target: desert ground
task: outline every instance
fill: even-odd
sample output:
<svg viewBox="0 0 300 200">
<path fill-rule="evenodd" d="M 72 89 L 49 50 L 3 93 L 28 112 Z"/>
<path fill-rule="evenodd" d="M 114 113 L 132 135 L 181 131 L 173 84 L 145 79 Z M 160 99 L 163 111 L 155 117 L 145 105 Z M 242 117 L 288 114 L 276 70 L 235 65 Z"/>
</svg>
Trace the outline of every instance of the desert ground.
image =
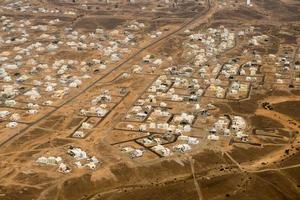
<svg viewBox="0 0 300 200">
<path fill-rule="evenodd" d="M 1 0 L 0 5 L 0 199 L 7 200 L 209 200 L 297 200 L 300 196 L 300 1 L 294 0 L 151 0 Z"/>
</svg>

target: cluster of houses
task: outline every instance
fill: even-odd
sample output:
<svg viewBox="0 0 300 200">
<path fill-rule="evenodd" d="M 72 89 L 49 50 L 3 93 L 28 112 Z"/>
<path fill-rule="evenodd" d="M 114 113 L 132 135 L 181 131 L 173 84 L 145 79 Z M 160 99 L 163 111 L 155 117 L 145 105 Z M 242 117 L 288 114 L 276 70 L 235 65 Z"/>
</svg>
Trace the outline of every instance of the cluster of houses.
<svg viewBox="0 0 300 200">
<path fill-rule="evenodd" d="M 238 99 L 240 99 L 244 97 L 247 97 L 247 94 L 250 88 L 249 89 L 250 85 L 247 83 L 246 83 L 238 81 L 233 81 L 229 87 L 228 93 L 227 94 L 227 98 Z"/>
<path fill-rule="evenodd" d="M 179 124 L 173 124 L 156 122 L 145 122 L 147 123 L 142 123 L 138 125 L 128 123 L 126 127 L 126 130 L 133 130 L 143 132 L 147 132 L 155 130 L 161 132 L 166 132 L 179 134 L 180 133 L 187 132 L 191 132 L 192 128 L 190 124 L 183 124 L 185 123 Z"/>
<path fill-rule="evenodd" d="M 249 45 L 257 46 L 264 43 L 268 42 L 269 36 L 267 35 L 256 35 L 258 36 L 253 36 L 249 41 Z"/>
<path fill-rule="evenodd" d="M 296 49 L 292 49 L 291 47 L 284 46 L 282 47 L 281 47 L 279 55 L 277 56 L 273 54 L 270 54 L 269 57 L 276 68 L 276 72 L 274 74 L 274 78 L 275 78 L 274 82 L 277 86 L 278 85 L 286 86 L 290 88 L 295 88 L 300 86 L 300 79 L 299 74 L 298 76 L 300 70 L 299 59 L 299 55 L 297 55 L 295 51 L 297 51 Z"/>
<path fill-rule="evenodd" d="M 208 61 L 208 59 L 223 52 L 228 49 L 233 48 L 235 44 L 235 33 L 231 31 L 223 26 L 219 26 L 221 27 L 217 29 L 213 28 L 208 28 L 205 32 L 193 33 L 189 30 L 184 31 L 188 36 L 190 40 L 185 43 L 184 48 L 184 54 L 189 57 L 194 57 L 194 64 L 195 66 L 199 66 L 203 64 Z"/>
<path fill-rule="evenodd" d="M 38 14 L 72 14 L 72 10 L 65 10 L 65 12 L 63 12 L 59 9 L 57 8 L 43 7 L 43 5 L 41 4 L 35 4 L 29 1 L 7 1 L 7 3 L 1 5 L 1 9 L 4 11 L 9 12 L 27 13 Z M 74 16 L 76 14 L 74 13 L 73 13 Z"/>
<path fill-rule="evenodd" d="M 136 131 L 147 135 L 142 138 L 135 141 L 141 148 L 134 147 L 127 144 L 121 149 L 132 158 L 141 157 L 148 151 L 154 152 L 161 157 L 169 156 L 177 152 L 188 152 L 199 143 L 199 139 L 194 137 L 188 136 L 194 131 L 195 121 L 199 120 L 203 129 L 208 126 L 208 130 L 205 134 L 207 139 L 213 141 L 219 140 L 223 137 L 234 138 L 245 142 L 248 141 L 248 131 L 246 121 L 242 116 L 224 116 L 218 117 L 208 111 L 215 111 L 216 107 L 210 104 L 204 105 L 198 103 L 205 97 L 229 100 L 239 100 L 248 98 L 251 91 L 251 85 L 262 79 L 260 68 L 262 64 L 262 57 L 256 52 L 244 52 L 240 59 L 239 57 L 230 59 L 222 65 L 213 59 L 218 55 L 227 50 L 233 48 L 236 44 L 236 34 L 240 38 L 245 36 L 254 32 L 254 27 L 251 27 L 237 33 L 222 26 L 218 29 L 210 28 L 206 31 L 197 33 L 193 33 L 189 30 L 184 31 L 189 41 L 184 42 L 184 50 L 182 56 L 190 60 L 189 64 L 176 66 L 167 66 L 164 70 L 164 74 L 159 76 L 145 92 L 142 98 L 138 99 L 133 107 L 128 111 L 121 129 L 128 131 Z M 155 60 L 155 56 L 148 55 L 143 58 L 143 62 L 150 63 Z M 144 69 L 138 65 L 134 65 L 134 73 L 141 73 Z M 180 113 L 173 113 L 175 104 L 182 108 Z M 183 111 L 185 106 L 191 107 L 193 104 L 193 111 Z M 268 39 L 264 37 L 254 37 L 259 41 Z M 216 119 L 214 123 L 210 124 L 210 119 Z"/>
<path fill-rule="evenodd" d="M 150 102 L 154 103 L 159 99 L 164 99 L 170 101 L 180 102 L 185 101 L 195 101 L 199 100 L 200 96 L 202 96 L 204 91 L 202 87 L 197 79 L 189 79 L 185 78 L 162 75 L 154 82 L 152 86 L 150 86 L 147 92 L 148 92 L 147 101 Z M 184 89 L 190 92 L 184 95 L 176 93 L 176 89 Z"/>
<path fill-rule="evenodd" d="M 226 63 L 222 65 L 218 63 L 211 65 L 207 64 L 208 60 L 235 46 L 236 40 L 236 33 L 222 26 L 218 29 L 210 28 L 203 32 L 193 33 L 189 30 L 184 31 L 189 39 L 189 40 L 185 42 L 183 55 L 193 61 L 195 65 L 176 66 L 168 67 L 165 71 L 176 77 L 172 77 L 168 79 L 168 82 L 162 82 L 165 78 L 158 81 L 150 88 L 151 92 L 157 92 L 156 96 L 169 96 L 171 100 L 182 101 L 186 99 L 190 101 L 197 101 L 205 93 L 207 94 L 204 95 L 221 99 L 227 97 L 231 99 L 239 99 L 246 98 L 249 93 L 251 82 L 255 82 L 257 74 L 259 62 L 261 59 L 257 53 L 251 66 L 241 64 L 235 59 L 231 59 Z M 189 90 L 191 95 L 183 97 L 176 94 L 174 94 L 174 89 L 171 87 L 178 88 L 185 88 Z M 238 33 L 239 38 L 253 32 L 253 27 L 252 27 Z M 234 79 L 234 76 L 246 76 L 242 80 L 229 83 L 227 82 Z M 200 79 L 188 79 L 184 77 L 195 77 L 197 71 Z M 159 93 L 164 90 L 168 89 L 168 93 Z"/>
<path fill-rule="evenodd" d="M 2 108 L 0 111 L 0 119 L 3 121 L 7 122 L 6 127 L 9 128 L 13 128 L 17 127 L 18 123 L 18 122 L 22 121 L 22 117 L 26 116 L 30 116 L 38 114 L 41 107 L 37 104 L 33 102 L 23 103 L 20 105 L 18 105 L 22 103 L 18 103 L 15 99 L 21 92 L 23 89 L 18 85 L 8 85 L 4 84 L 0 89 L 0 106 L 1 104 Z M 15 110 L 16 107 L 22 107 L 22 109 L 20 110 Z M 32 91 L 28 91 L 24 93 L 24 96 L 28 95 L 28 93 Z"/>
<path fill-rule="evenodd" d="M 278 51 L 276 54 L 270 53 L 266 55 L 261 56 L 258 52 L 254 52 L 253 59 L 247 63 L 245 63 L 240 71 L 240 75 L 245 75 L 248 82 L 257 82 L 260 76 L 259 72 L 261 67 L 268 68 L 266 71 L 269 71 L 269 76 L 272 77 L 272 81 L 271 85 L 275 85 L 285 89 L 289 88 L 292 89 L 300 86 L 300 79 L 297 73 L 300 69 L 299 61 L 299 57 L 297 57 L 297 48 L 290 45 L 280 44 L 278 47 Z M 249 45 L 255 46 L 269 48 L 274 44 L 273 38 L 267 35 L 260 34 L 258 35 L 254 35 L 249 41 Z M 274 67 L 271 68 L 270 66 L 276 66 Z"/>
<path fill-rule="evenodd" d="M 13 17 L 4 16 L 0 16 L 1 33 L 0 36 L 0 45 L 8 50 L 0 52 L 0 104 L 6 107 L 20 108 L 20 114 L 12 112 L 8 114 L 8 110 L 1 109 L 0 112 L 7 113 L 0 116 L 8 122 L 6 126 L 10 128 L 15 128 L 18 124 L 17 122 L 24 116 L 37 115 L 41 109 L 58 105 L 70 96 L 73 92 L 78 92 L 78 88 L 82 88 L 88 82 L 99 72 L 106 70 L 110 64 L 117 62 L 131 52 L 130 48 L 138 42 L 135 36 L 135 30 L 144 28 L 145 24 L 135 21 L 128 22 L 124 27 L 108 31 L 103 29 L 97 28 L 91 32 L 83 32 L 67 26 L 63 25 L 65 22 L 57 18 L 48 21 L 44 23 L 43 19 L 23 19 L 16 21 Z M 62 51 L 65 54 L 95 52 L 101 55 L 101 60 L 97 58 L 89 58 L 71 57 L 66 54 L 66 59 L 55 59 L 56 55 L 60 55 Z M 94 106 L 87 110 L 82 110 L 80 114 L 85 115 L 94 114 L 101 117 L 105 116 L 108 110 L 103 103 L 99 106 Z M 16 3 L 6 4 L 5 9 L 22 7 L 22 1 L 17 1 Z M 38 12 L 47 13 L 52 11 L 41 8 L 36 11 Z M 20 101 L 28 104 L 28 106 L 19 105 Z M 92 105 L 96 103 L 97 99 L 92 101 Z M 106 97 L 97 97 L 101 99 Z"/>
<path fill-rule="evenodd" d="M 85 104 L 84 107 L 86 108 L 81 108 L 79 111 L 79 115 L 86 117 L 87 119 L 92 118 L 97 118 L 101 120 L 102 119 L 109 113 L 112 108 L 112 106 L 108 104 L 114 104 L 117 102 L 112 102 L 113 98 L 113 97 L 110 90 L 102 90 L 99 95 L 91 97 L 90 104 L 88 108 Z M 94 124 L 89 122 L 88 119 L 80 124 L 80 126 L 72 135 L 72 137 L 77 138 L 84 138 L 91 129 L 94 128 Z M 86 100 L 89 101 L 89 99 Z"/>
<path fill-rule="evenodd" d="M 152 135 L 149 136 L 139 140 L 138 143 L 143 145 L 145 147 L 141 148 L 135 148 L 131 146 L 126 146 L 121 149 L 121 153 L 122 152 L 128 155 L 132 159 L 141 157 L 145 154 L 146 150 L 147 149 L 153 152 L 162 157 L 167 157 L 172 155 L 175 153 L 183 153 L 191 151 L 193 146 L 197 145 L 200 142 L 198 138 L 187 136 L 182 134 L 178 135 L 173 135 L 169 133 L 167 133 L 160 137 Z M 166 143 L 171 145 L 171 147 L 166 147 Z M 177 143 L 171 144 L 172 143 L 176 141 L 177 139 Z"/>
<path fill-rule="evenodd" d="M 226 87 L 213 83 L 215 84 L 211 84 L 207 89 L 207 94 L 211 94 L 211 96 L 213 96 L 217 98 L 225 98 L 226 92 Z"/>
<path fill-rule="evenodd" d="M 126 29 L 134 31 L 138 31 L 145 28 L 146 27 L 144 23 L 136 21 L 132 21 L 131 23 L 126 26 Z"/>
<path fill-rule="evenodd" d="M 21 117 L 20 118 L 20 114 L 16 113 L 12 113 L 12 112 L 6 110 L 2 110 L 1 112 L 0 110 L 0 118 L 1 120 L 5 120 L 10 121 L 5 125 L 7 129 L 8 128 L 13 128 L 17 127 L 18 123 L 18 121 L 19 121 Z"/>
<path fill-rule="evenodd" d="M 86 133 L 94 127 L 93 124 L 90 123 L 85 121 L 86 122 L 81 123 L 80 127 L 72 134 L 72 137 L 77 138 L 83 138 L 88 134 Z"/>
<path fill-rule="evenodd" d="M 145 91 L 125 115 L 122 131 L 137 132 L 142 135 L 133 141 L 136 145 L 121 145 L 121 151 L 132 159 L 142 157 L 149 151 L 161 157 L 167 157 L 177 153 L 183 153 L 188 152 L 200 145 L 200 138 L 212 141 L 217 141 L 224 137 L 233 137 L 242 141 L 248 141 L 248 127 L 245 119 L 240 116 L 227 116 L 211 115 L 210 111 L 217 108 L 206 101 L 213 99 L 217 101 L 228 100 L 239 100 L 247 97 L 253 84 L 261 79 L 262 57 L 259 53 L 244 51 L 240 57 L 228 59 L 221 65 L 216 56 L 220 56 L 225 51 L 235 47 L 238 40 L 250 34 L 252 38 L 243 41 L 248 45 L 255 48 L 268 44 L 271 39 L 270 36 L 253 34 L 255 28 L 251 26 L 238 32 L 228 28 L 221 26 L 199 31 L 187 30 L 182 34 L 185 38 L 182 46 L 183 50 L 182 56 L 187 63 L 178 65 L 171 57 L 165 58 L 149 54 L 143 56 L 139 63 L 132 65 L 131 72 L 124 72 L 121 76 L 125 78 L 135 74 L 162 72 Z M 15 21 L 12 17 L 0 16 L 0 45 L 8 49 L 0 53 L 0 120 L 5 121 L 7 128 L 16 128 L 23 117 L 37 115 L 42 112 L 42 109 L 59 105 L 65 100 L 95 78 L 112 65 L 116 65 L 123 58 L 129 55 L 134 47 L 138 47 L 137 34 L 147 26 L 143 23 L 135 20 L 113 30 L 106 30 L 99 28 L 89 32 L 83 31 L 69 26 L 61 19 L 52 19 L 46 22 L 31 19 Z M 73 138 L 84 138 L 95 126 L 89 119 L 94 117 L 100 119 L 105 117 L 111 110 L 115 102 L 114 95 L 108 90 L 104 90 L 91 98 L 86 99 L 89 103 L 80 109 L 79 114 L 85 118 L 72 134 Z M 35 161 L 40 165 L 53 165 L 58 166 L 58 171 L 64 173 L 71 173 L 71 167 L 96 169 L 100 162 L 95 156 L 90 156 L 80 148 L 76 147 L 67 148 L 67 154 L 73 158 L 73 164 L 58 156 L 40 157 Z M 293 50 L 285 49 L 280 56 L 269 54 L 269 59 L 277 68 L 274 74 L 276 83 L 283 84 L 292 76 L 293 80 L 290 85 L 300 80 L 295 74 L 293 70 L 300 71 L 300 62 L 294 63 Z M 56 9 L 50 9 L 30 7 L 21 1 L 16 1 L 0 8 L 6 10 L 17 10 L 21 12 L 44 13 L 60 13 L 66 15 L 77 15 L 73 10 L 60 11 Z M 161 36 L 164 32 L 154 31 L 147 35 L 153 39 Z M 204 132 L 204 137 L 198 137 L 198 131 Z M 20 108 L 21 103 L 23 108 L 15 112 L 13 108 Z M 56 55 L 66 54 L 64 59 L 60 57 Z M 98 55 L 96 56 L 71 56 L 78 55 Z M 203 127 L 195 127 L 200 122 Z M 208 118 L 213 119 L 211 124 Z"/>
<path fill-rule="evenodd" d="M 120 130 L 127 131 L 135 131 L 145 135 L 143 138 L 136 140 L 136 143 L 143 147 L 139 148 L 127 144 L 121 145 L 121 151 L 128 155 L 131 158 L 143 157 L 147 151 L 151 151 L 161 157 L 167 157 L 177 152 L 183 153 L 188 152 L 198 145 L 200 143 L 200 139 L 189 135 L 193 130 L 193 125 L 198 115 L 199 116 L 207 117 L 209 114 L 208 110 L 213 110 L 217 108 L 209 103 L 207 106 L 201 106 L 198 104 L 194 104 L 193 112 L 189 112 L 173 113 L 167 102 L 161 101 L 155 102 L 145 99 L 138 99 L 133 107 L 130 109 L 125 118 L 125 126 L 121 126 Z M 179 105 L 185 102 L 177 102 Z"/>
<path fill-rule="evenodd" d="M 215 141 L 220 139 L 220 136 L 232 136 L 238 139 L 243 141 L 247 141 L 248 139 L 248 134 L 246 131 L 247 126 L 246 122 L 244 118 L 240 116 L 230 116 L 226 115 L 228 116 L 221 116 L 216 120 L 212 126 L 209 131 L 209 135 L 206 137 L 210 140 L 211 140 Z"/>
<path fill-rule="evenodd" d="M 71 172 L 71 168 L 66 165 L 63 161 L 61 157 L 50 156 L 48 157 L 42 156 L 38 158 L 35 162 L 39 165 L 48 165 L 52 166 L 50 165 L 56 166 L 57 164 L 58 168 L 57 170 L 62 173 L 69 173 Z"/>
<path fill-rule="evenodd" d="M 190 40 L 184 44 L 184 55 L 186 55 L 194 61 L 194 65 L 176 66 L 167 67 L 164 71 L 167 74 L 159 76 L 147 90 L 143 98 L 137 100 L 135 104 L 128 112 L 125 119 L 127 125 L 122 129 L 129 131 L 136 131 L 149 134 L 136 142 L 143 147 L 139 148 L 127 145 L 120 150 L 128 154 L 130 158 L 142 157 L 147 151 L 151 151 L 162 157 L 169 156 L 176 152 L 184 153 L 189 151 L 199 143 L 199 139 L 185 135 L 193 132 L 193 124 L 198 116 L 206 117 L 210 115 L 208 111 L 215 108 L 213 105 L 201 106 L 198 103 L 206 90 L 211 90 L 216 93 L 217 98 L 226 98 L 227 87 L 222 85 L 222 80 L 209 77 L 206 75 L 212 72 L 215 77 L 220 72 L 224 74 L 237 74 L 240 66 L 233 63 L 229 63 L 224 66 L 217 64 L 212 70 L 210 66 L 205 64 L 209 58 L 213 57 L 228 49 L 234 47 L 235 43 L 235 34 L 222 26 L 218 29 L 209 28 L 207 32 L 194 34 L 188 30 L 184 32 Z M 225 123 L 229 126 L 229 120 L 224 118 L 219 120 L 208 134 L 208 139 L 217 140 L 223 130 L 228 136 L 232 131 L 229 127 L 225 127 Z M 193 112 L 188 112 L 172 113 L 172 107 L 168 105 L 170 101 L 179 104 L 190 104 L 194 105 Z M 238 82 L 231 83 L 230 92 L 235 94 L 245 90 L 244 84 Z M 142 59 L 146 63 L 153 63 L 158 61 L 151 55 L 147 55 Z M 133 72 L 138 73 L 142 72 L 143 68 L 135 64 Z M 185 93 L 178 93 L 177 90 L 185 90 Z M 193 78 L 196 74 L 200 75 L 200 78 Z M 163 134 L 159 137 L 152 133 Z M 164 60 L 159 60 L 160 64 Z M 237 124 L 241 123 L 238 120 Z M 215 128 L 218 131 L 214 132 Z"/>
<path fill-rule="evenodd" d="M 66 160 L 65 162 L 62 157 L 58 156 L 47 156 L 49 157 L 43 156 L 37 158 L 35 162 L 39 165 L 43 165 L 58 166 L 58 171 L 62 173 L 70 173 L 72 169 L 71 170 L 71 165 L 80 169 L 83 168 L 87 168 L 92 170 L 96 170 L 97 166 L 101 164 L 99 160 L 94 156 L 90 156 L 84 151 L 80 148 L 70 146 L 67 150 L 67 154 L 73 158 L 75 160 L 73 164 L 66 164 Z"/>
</svg>

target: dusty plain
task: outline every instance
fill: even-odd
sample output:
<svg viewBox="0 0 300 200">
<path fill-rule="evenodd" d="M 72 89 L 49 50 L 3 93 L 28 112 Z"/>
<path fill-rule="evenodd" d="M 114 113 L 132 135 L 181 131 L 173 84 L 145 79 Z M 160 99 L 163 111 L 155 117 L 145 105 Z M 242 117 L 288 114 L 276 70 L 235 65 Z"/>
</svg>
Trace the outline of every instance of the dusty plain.
<svg viewBox="0 0 300 200">
<path fill-rule="evenodd" d="M 254 0 L 250 6 L 243 0 L 178 0 L 177 4 L 160 0 L 137 0 L 133 3 L 119 0 L 102 1 L 84 0 L 1 0 L 0 6 L 0 199 L 7 200 L 208 200 L 300 200 L 300 2 L 295 0 Z M 87 153 L 78 157 L 68 152 L 75 147 Z M 62 158 L 50 163 L 49 156 Z"/>
</svg>

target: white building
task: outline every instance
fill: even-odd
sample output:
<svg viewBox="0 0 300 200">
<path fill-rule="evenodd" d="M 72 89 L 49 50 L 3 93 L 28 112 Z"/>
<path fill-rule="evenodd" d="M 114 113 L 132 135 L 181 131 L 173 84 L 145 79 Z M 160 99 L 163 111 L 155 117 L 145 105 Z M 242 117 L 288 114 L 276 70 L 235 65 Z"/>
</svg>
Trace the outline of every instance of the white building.
<svg viewBox="0 0 300 200">
<path fill-rule="evenodd" d="M 208 135 L 207 139 L 210 140 L 215 141 L 219 140 L 219 136 L 213 134 L 209 134 L 211 135 Z"/>
<path fill-rule="evenodd" d="M 171 150 L 159 144 L 151 148 L 153 150 L 159 154 L 164 157 L 169 156 L 173 153 L 170 151 Z"/>
<path fill-rule="evenodd" d="M 190 145 L 186 144 L 181 144 L 174 146 L 173 149 L 178 152 L 183 153 L 187 151 L 190 151 L 191 149 Z"/>
</svg>

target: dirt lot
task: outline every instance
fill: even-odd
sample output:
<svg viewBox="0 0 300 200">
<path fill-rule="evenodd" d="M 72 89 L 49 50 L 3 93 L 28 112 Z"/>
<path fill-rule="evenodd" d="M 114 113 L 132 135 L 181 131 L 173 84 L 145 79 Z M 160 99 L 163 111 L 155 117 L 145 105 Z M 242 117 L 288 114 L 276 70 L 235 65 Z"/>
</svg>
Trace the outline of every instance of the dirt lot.
<svg viewBox="0 0 300 200">
<path fill-rule="evenodd" d="M 277 104 L 274 105 L 274 109 L 278 112 L 285 114 L 293 118 L 298 121 L 300 121 L 300 114 L 299 116 L 300 110 L 300 102 L 298 101 L 288 101 L 286 102 L 285 102 Z"/>
</svg>

